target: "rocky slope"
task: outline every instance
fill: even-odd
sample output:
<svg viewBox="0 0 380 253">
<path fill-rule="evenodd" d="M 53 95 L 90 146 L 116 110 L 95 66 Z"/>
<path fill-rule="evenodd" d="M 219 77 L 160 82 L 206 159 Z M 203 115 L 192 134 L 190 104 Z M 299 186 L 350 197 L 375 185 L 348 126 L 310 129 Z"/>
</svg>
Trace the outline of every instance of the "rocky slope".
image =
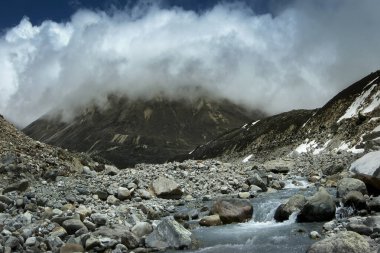
<svg viewBox="0 0 380 253">
<path fill-rule="evenodd" d="M 108 104 L 104 109 L 97 106 L 87 106 L 75 119 L 68 123 L 62 122 L 59 118 L 45 117 L 32 123 L 23 130 L 26 134 L 37 140 L 73 150 L 91 153 L 102 157 L 121 167 L 143 162 L 150 163 L 163 162 L 177 155 L 189 152 L 196 146 L 208 141 L 228 130 L 236 127 L 249 120 L 261 118 L 263 114 L 259 112 L 249 112 L 242 108 L 227 101 L 202 98 L 191 100 L 170 100 L 157 97 L 148 101 L 142 100 L 130 100 L 125 97 L 113 96 L 108 96 Z"/>
<path fill-rule="evenodd" d="M 360 153 L 371 150 L 379 146 L 380 131 L 379 127 L 380 121 L 380 70 L 365 77 L 347 88 L 334 97 L 324 107 L 314 110 L 299 110 L 287 112 L 257 121 L 252 121 L 245 124 L 240 128 L 228 132 L 204 145 L 197 147 L 194 151 L 183 157 L 183 159 L 200 159 L 216 157 L 240 158 L 252 154 L 255 159 L 270 159 L 291 154 L 310 154 L 315 155 L 325 152 L 343 152 Z"/>
</svg>

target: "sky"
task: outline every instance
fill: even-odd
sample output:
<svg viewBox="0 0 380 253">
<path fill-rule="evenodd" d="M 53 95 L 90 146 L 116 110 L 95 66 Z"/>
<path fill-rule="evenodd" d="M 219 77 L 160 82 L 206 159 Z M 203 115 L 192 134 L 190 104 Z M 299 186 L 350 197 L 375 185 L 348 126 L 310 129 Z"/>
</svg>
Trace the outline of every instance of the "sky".
<svg viewBox="0 0 380 253">
<path fill-rule="evenodd" d="M 380 40 L 378 11 L 380 7 L 380 1 L 370 0 L 267 0 L 233 1 L 167 0 L 158 1 L 120 0 L 71 0 L 67 1 L 33 0 L 0 1 L 0 109 L 0 113 L 19 127 L 24 127 L 46 113 L 63 112 L 63 120 L 70 120 L 81 107 L 93 102 L 105 107 L 107 94 L 114 93 L 135 98 L 149 99 L 159 94 L 171 99 L 196 97 L 204 93 L 217 98 L 225 98 L 252 109 L 260 109 L 271 114 L 299 108 L 315 108 L 323 105 L 338 92 L 362 77 L 378 69 L 380 65 Z"/>
</svg>

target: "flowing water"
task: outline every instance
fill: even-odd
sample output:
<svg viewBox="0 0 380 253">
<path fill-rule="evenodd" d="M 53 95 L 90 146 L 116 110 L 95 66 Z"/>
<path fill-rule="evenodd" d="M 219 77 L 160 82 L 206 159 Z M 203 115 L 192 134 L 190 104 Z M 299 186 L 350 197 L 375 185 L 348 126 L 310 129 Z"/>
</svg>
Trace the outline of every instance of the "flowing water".
<svg viewBox="0 0 380 253">
<path fill-rule="evenodd" d="M 285 253 L 305 253 L 310 246 L 315 241 L 309 238 L 309 233 L 314 230 L 320 232 L 322 228 L 323 223 L 295 223 L 297 213 L 293 214 L 288 221 L 282 222 L 275 222 L 274 218 L 274 213 L 277 207 L 287 199 L 293 195 L 299 193 L 309 197 L 316 191 L 314 187 L 306 188 L 305 182 L 300 186 L 294 186 L 289 182 L 284 189 L 275 193 L 265 193 L 251 200 L 254 207 L 254 216 L 249 222 L 212 227 L 201 227 L 192 231 L 195 239 L 198 241 L 199 249 L 184 252 L 224 253 L 246 253 L 250 252 L 267 253 L 274 253 L 278 252 Z"/>
</svg>

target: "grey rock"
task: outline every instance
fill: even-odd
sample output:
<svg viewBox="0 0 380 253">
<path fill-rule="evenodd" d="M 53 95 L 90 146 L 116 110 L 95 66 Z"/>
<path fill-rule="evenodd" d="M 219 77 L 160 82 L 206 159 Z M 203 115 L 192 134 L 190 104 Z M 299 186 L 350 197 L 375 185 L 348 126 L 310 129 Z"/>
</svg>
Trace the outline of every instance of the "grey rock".
<svg viewBox="0 0 380 253">
<path fill-rule="evenodd" d="M 86 228 L 84 224 L 78 219 L 67 219 L 69 220 L 65 220 L 62 224 L 63 228 L 66 230 L 69 235 L 75 234 L 76 231 L 82 228 Z"/>
<path fill-rule="evenodd" d="M 147 222 L 137 222 L 135 226 L 133 226 L 131 231 L 136 235 L 139 237 L 142 237 L 146 235 L 151 233 L 153 230 L 153 228 L 151 224 Z"/>
<path fill-rule="evenodd" d="M 206 216 L 202 218 L 199 222 L 200 225 L 203 226 L 213 226 L 222 225 L 222 222 L 219 215 L 217 214 L 213 214 L 215 215 Z"/>
<path fill-rule="evenodd" d="M 85 251 L 82 245 L 78 243 L 67 243 L 60 248 L 60 253 L 72 253 L 83 252 Z"/>
<path fill-rule="evenodd" d="M 130 199 L 131 197 L 131 191 L 127 188 L 123 187 L 119 187 L 118 189 L 117 198 L 123 201 L 123 200 Z"/>
<path fill-rule="evenodd" d="M 342 202 L 344 205 L 345 206 L 351 206 L 357 210 L 359 210 L 366 209 L 367 207 L 366 200 L 364 196 L 361 192 L 357 191 L 350 191 L 342 198 Z"/>
<path fill-rule="evenodd" d="M 91 213 L 91 218 L 95 225 L 96 224 L 97 226 L 101 226 L 106 224 L 108 220 L 107 217 L 107 215 L 98 213 L 93 213 L 92 215 Z"/>
<path fill-rule="evenodd" d="M 191 238 L 191 232 L 187 230 L 181 225 L 175 221 L 173 217 L 166 217 L 165 219 L 164 217 L 151 234 L 146 237 L 146 246 L 152 248 L 164 249 L 169 248 L 182 249 L 190 247 L 192 241 Z"/>
<path fill-rule="evenodd" d="M 249 201 L 240 199 L 222 199 L 217 201 L 213 204 L 213 205 L 211 209 L 210 214 L 217 214 L 221 217 L 220 218 L 224 224 L 227 224 L 235 222 L 244 222 L 252 218 L 253 211 L 253 207 Z"/>
<path fill-rule="evenodd" d="M 28 189 L 30 184 L 28 180 L 24 179 L 12 184 L 7 187 L 3 190 L 3 193 L 6 193 L 14 191 L 22 192 L 27 190 Z"/>
<path fill-rule="evenodd" d="M 372 234 L 373 233 L 373 229 L 363 224 L 355 224 L 351 223 L 347 225 L 347 230 L 355 232 L 362 235 L 366 235 L 368 236 Z"/>
<path fill-rule="evenodd" d="M 267 186 L 263 179 L 262 179 L 258 173 L 255 173 L 247 179 L 247 184 L 251 186 L 252 185 L 254 185 L 260 187 L 264 192 L 267 191 Z"/>
<path fill-rule="evenodd" d="M 286 203 L 280 205 L 276 210 L 274 215 L 274 219 L 281 222 L 289 219 L 289 216 L 294 212 L 300 211 L 306 203 L 306 199 L 303 195 L 297 194 L 288 199 Z"/>
<path fill-rule="evenodd" d="M 119 241 L 130 249 L 138 248 L 139 244 L 139 238 L 131 232 L 130 232 L 128 227 L 121 225 L 112 225 L 108 227 L 104 226 L 99 228 L 94 232 L 93 231 L 93 236 L 102 236 L 110 238 Z"/>
<path fill-rule="evenodd" d="M 353 191 L 358 191 L 362 193 L 363 195 L 367 194 L 367 189 L 364 182 L 358 179 L 352 178 L 345 178 L 337 182 L 337 197 L 344 197 L 348 192 Z"/>
<path fill-rule="evenodd" d="M 376 197 L 371 197 L 368 201 L 368 208 L 372 211 L 380 212 L 380 196 Z"/>
<path fill-rule="evenodd" d="M 339 252 L 350 253 L 371 253 L 370 248 L 368 243 L 363 237 L 356 233 L 351 231 L 347 231 L 345 232 L 341 232 L 331 237 L 329 237 L 315 243 L 308 249 L 307 253 L 335 253 Z"/>
<path fill-rule="evenodd" d="M 301 210 L 297 217 L 297 221 L 302 222 L 328 221 L 333 219 L 335 216 L 336 206 L 333 198 L 325 189 L 321 187 L 317 193 L 307 200 L 307 201 Z"/>
<path fill-rule="evenodd" d="M 170 179 L 162 177 L 159 177 L 159 178 L 153 181 L 152 186 L 153 190 L 155 193 L 157 197 L 169 199 L 179 199 L 182 197 L 183 193 L 178 184 L 174 181 Z"/>
</svg>

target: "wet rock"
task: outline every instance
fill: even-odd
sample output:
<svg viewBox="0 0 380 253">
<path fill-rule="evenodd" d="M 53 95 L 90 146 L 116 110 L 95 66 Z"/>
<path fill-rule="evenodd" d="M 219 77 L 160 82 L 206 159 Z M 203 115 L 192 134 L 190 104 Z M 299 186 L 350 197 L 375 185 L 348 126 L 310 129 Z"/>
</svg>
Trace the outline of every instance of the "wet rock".
<svg viewBox="0 0 380 253">
<path fill-rule="evenodd" d="M 302 222 L 328 221 L 334 218 L 335 216 L 336 207 L 333 198 L 324 188 L 320 188 L 316 194 L 309 198 L 301 210 L 297 217 L 297 221 Z"/>
<path fill-rule="evenodd" d="M 200 225 L 203 226 L 215 226 L 222 225 L 222 222 L 219 215 L 217 214 L 214 215 L 206 216 L 202 218 L 199 222 Z"/>
<path fill-rule="evenodd" d="M 366 200 L 361 192 L 357 191 L 349 191 L 342 199 L 342 203 L 346 206 L 352 206 L 355 210 L 359 210 L 366 209 L 367 207 Z"/>
<path fill-rule="evenodd" d="M 162 177 L 159 177 L 159 178 L 153 181 L 152 186 L 153 190 L 155 193 L 157 197 L 168 199 L 179 199 L 182 197 L 183 193 L 178 184 L 174 181 L 170 179 Z"/>
<path fill-rule="evenodd" d="M 344 197 L 348 192 L 353 191 L 358 191 L 362 193 L 363 195 L 366 194 L 367 194 L 367 189 L 363 181 L 353 178 L 345 178 L 337 182 L 337 197 Z"/>
<path fill-rule="evenodd" d="M 274 219 L 277 221 L 281 222 L 289 219 L 289 216 L 294 212 L 300 211 L 305 204 L 306 203 L 306 199 L 303 195 L 297 194 L 288 199 L 290 200 L 285 203 L 280 205 L 276 210 L 274 215 Z"/>
<path fill-rule="evenodd" d="M 363 237 L 356 233 L 349 231 L 341 232 L 333 236 L 324 239 L 315 243 L 308 249 L 307 253 L 335 253 L 339 252 L 350 253 L 371 253 L 370 248 L 368 243 Z"/>
<path fill-rule="evenodd" d="M 227 224 L 235 222 L 244 222 L 252 218 L 253 211 L 253 207 L 249 201 L 240 199 L 223 199 L 216 201 L 213 205 L 211 209 L 210 214 L 218 214 L 223 223 Z"/>
<path fill-rule="evenodd" d="M 145 242 L 148 247 L 153 248 L 164 249 L 169 248 L 182 249 L 189 248 L 192 242 L 191 237 L 191 232 L 187 230 L 181 225 L 177 222 L 171 217 L 165 217 L 161 221 L 150 235 L 147 236 Z"/>
</svg>

